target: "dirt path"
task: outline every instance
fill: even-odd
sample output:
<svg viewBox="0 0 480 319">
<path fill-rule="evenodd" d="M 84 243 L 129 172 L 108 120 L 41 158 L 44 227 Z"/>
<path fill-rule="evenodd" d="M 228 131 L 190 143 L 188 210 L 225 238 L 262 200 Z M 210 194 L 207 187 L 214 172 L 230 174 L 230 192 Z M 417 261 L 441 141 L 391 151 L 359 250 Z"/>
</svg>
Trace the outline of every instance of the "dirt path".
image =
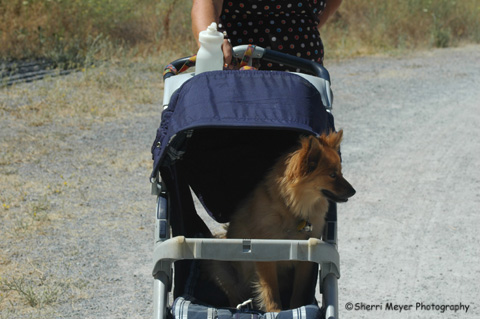
<svg viewBox="0 0 480 319">
<path fill-rule="evenodd" d="M 469 46 L 464 48 L 439 50 L 398 58 L 371 57 L 326 64 L 332 77 L 335 96 L 334 111 L 337 127 L 345 130 L 343 147 L 344 173 L 358 191 L 355 197 L 346 204 L 339 206 L 339 246 L 341 258 L 340 311 L 341 317 L 370 318 L 478 318 L 480 314 L 478 295 L 480 272 L 479 204 L 480 138 L 480 46 Z M 77 77 L 73 75 L 37 84 L 28 84 L 0 90 L 0 145 L 3 151 L 0 160 L 0 236 L 1 318 L 150 318 L 152 311 L 151 253 L 153 245 L 153 222 L 155 198 L 149 195 L 150 148 L 159 120 L 161 91 L 146 101 L 133 101 L 131 108 L 101 120 L 74 116 L 33 124 L 28 112 L 19 114 L 16 110 L 35 105 L 35 97 L 28 97 L 22 92 L 58 90 L 58 83 Z M 469 312 L 446 310 L 425 310 L 432 305 L 469 305 Z M 153 90 L 160 90 L 158 75 L 144 73 Z M 387 309 L 387 303 L 412 305 L 410 310 L 396 311 Z M 345 309 L 349 303 L 364 309 L 349 311 Z M 21 294 L 16 283 L 31 290 L 30 299 L 26 288 Z M 415 309 L 416 303 L 423 303 L 425 309 Z M 31 300 L 39 302 L 33 307 L 28 304 Z"/>
</svg>

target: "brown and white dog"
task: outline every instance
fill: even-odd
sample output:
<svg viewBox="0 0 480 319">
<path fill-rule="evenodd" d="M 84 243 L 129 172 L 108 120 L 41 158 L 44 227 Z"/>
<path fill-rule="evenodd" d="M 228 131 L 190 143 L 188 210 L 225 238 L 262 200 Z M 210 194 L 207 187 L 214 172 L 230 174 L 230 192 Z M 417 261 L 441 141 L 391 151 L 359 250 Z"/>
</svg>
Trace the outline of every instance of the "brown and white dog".
<svg viewBox="0 0 480 319">
<path fill-rule="evenodd" d="M 333 132 L 327 135 L 302 137 L 298 148 L 278 160 L 271 170 L 249 197 L 232 216 L 227 232 L 227 238 L 273 239 L 283 239 L 304 240 L 312 237 L 321 238 L 330 201 L 345 202 L 356 193 L 354 188 L 343 178 L 339 150 L 343 133 L 340 129 L 338 133 Z M 231 306 L 235 306 L 250 298 L 255 298 L 256 307 L 269 312 L 278 312 L 286 306 L 290 309 L 297 308 L 310 302 L 308 296 L 313 264 L 308 262 L 292 261 L 276 262 L 214 262 L 212 271 L 216 281 L 227 295 Z M 282 307 L 281 298 L 284 294 L 288 294 L 289 304 Z"/>
</svg>

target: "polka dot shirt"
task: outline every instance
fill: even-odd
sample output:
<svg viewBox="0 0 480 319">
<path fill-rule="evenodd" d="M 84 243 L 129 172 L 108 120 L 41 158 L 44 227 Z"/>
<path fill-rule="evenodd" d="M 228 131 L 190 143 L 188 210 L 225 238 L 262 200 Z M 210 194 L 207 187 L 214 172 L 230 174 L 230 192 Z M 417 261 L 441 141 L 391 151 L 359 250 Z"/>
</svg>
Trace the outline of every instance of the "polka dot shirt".
<svg viewBox="0 0 480 319">
<path fill-rule="evenodd" d="M 222 28 L 226 30 L 233 46 L 248 44 L 253 44 L 270 49 L 322 63 L 324 54 L 322 42 L 317 28 L 318 22 L 318 15 L 325 9 L 326 0 L 306 0 L 302 1 L 288 0 L 224 0 L 222 12 L 220 17 Z M 287 70 L 285 66 L 269 63 L 261 64 L 261 69 L 272 70 Z"/>
</svg>

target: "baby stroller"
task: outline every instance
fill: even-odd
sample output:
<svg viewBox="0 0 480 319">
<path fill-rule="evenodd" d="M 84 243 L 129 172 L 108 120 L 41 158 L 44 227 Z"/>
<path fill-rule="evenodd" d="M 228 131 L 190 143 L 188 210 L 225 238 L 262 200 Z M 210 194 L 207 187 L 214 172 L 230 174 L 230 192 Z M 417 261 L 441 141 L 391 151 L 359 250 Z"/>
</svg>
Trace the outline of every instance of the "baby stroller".
<svg viewBox="0 0 480 319">
<path fill-rule="evenodd" d="M 301 135 L 318 135 L 335 129 L 330 107 L 332 102 L 329 74 L 324 67 L 314 62 L 254 46 L 252 58 L 287 65 L 303 73 L 250 70 L 246 71 L 232 70 L 204 72 L 198 75 L 176 72 L 189 63 L 189 58 L 176 60 L 166 68 L 162 119 L 152 149 L 154 168 L 151 176 L 152 192 L 157 198 L 153 277 L 154 281 L 154 318 L 203 319 L 251 317 L 289 319 L 338 318 L 337 280 L 339 276 L 339 255 L 336 248 L 336 204 L 331 202 L 322 241 L 318 239 L 301 240 L 220 239 L 212 237 L 211 231 L 196 212 L 192 191 L 213 219 L 220 223 L 227 223 L 236 206 L 245 199 L 279 156 L 296 144 Z M 225 296 L 209 282 L 199 280 L 197 261 L 201 259 L 231 261 L 270 261 L 295 260 L 315 262 L 318 266 L 312 277 L 312 298 L 314 302 L 317 280 L 322 298 L 321 308 L 316 301 L 311 305 L 278 313 L 253 312 L 240 306 L 235 309 L 225 307 Z M 251 46 L 234 47 L 234 56 L 240 59 Z M 169 299 L 175 300 L 171 306 Z"/>
</svg>

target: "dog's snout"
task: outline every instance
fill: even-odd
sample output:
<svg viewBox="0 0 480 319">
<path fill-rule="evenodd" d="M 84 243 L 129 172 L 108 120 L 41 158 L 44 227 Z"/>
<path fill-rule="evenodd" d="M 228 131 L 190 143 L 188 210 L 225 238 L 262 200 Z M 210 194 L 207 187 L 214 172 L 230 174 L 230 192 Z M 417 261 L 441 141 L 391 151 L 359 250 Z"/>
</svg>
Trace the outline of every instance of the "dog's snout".
<svg viewBox="0 0 480 319">
<path fill-rule="evenodd" d="M 351 189 L 348 195 L 349 198 L 355 195 L 356 191 L 352 186 Z"/>
<path fill-rule="evenodd" d="M 343 184 L 344 194 L 345 198 L 349 198 L 355 195 L 356 191 L 352 186 L 347 180 L 343 178 Z"/>
</svg>

